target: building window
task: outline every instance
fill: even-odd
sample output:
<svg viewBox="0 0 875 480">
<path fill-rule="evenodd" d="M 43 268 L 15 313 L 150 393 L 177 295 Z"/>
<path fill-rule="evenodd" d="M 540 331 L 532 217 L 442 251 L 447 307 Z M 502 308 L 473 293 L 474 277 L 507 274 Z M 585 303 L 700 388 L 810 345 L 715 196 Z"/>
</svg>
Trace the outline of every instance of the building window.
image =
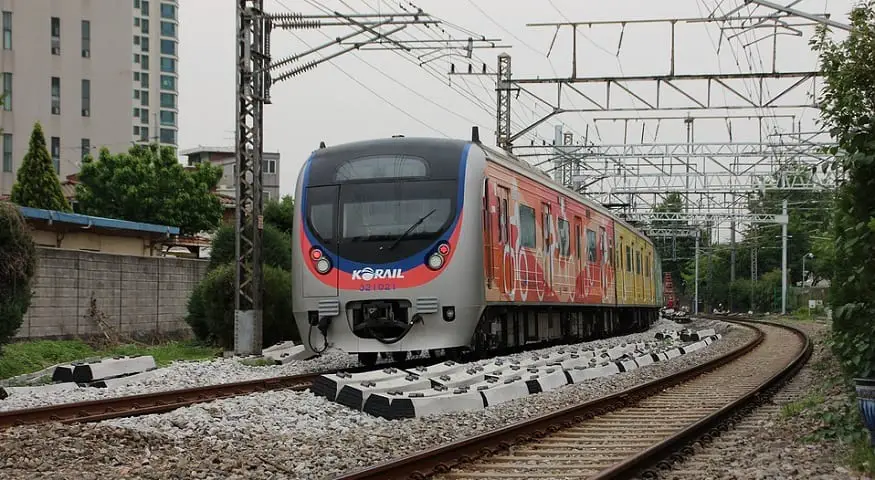
<svg viewBox="0 0 875 480">
<path fill-rule="evenodd" d="M 176 145 L 177 141 L 176 140 L 176 130 L 161 128 L 160 131 L 160 142 L 164 144 L 169 144 Z"/>
<path fill-rule="evenodd" d="M 134 20 L 134 26 L 136 27 L 140 27 L 140 23 L 141 19 L 139 17 L 135 17 Z"/>
<path fill-rule="evenodd" d="M 161 54 L 176 56 L 176 40 L 162 39 L 161 42 Z"/>
<path fill-rule="evenodd" d="M 141 52 L 149 52 L 149 38 L 145 36 L 144 35 L 141 39 L 140 44 L 140 48 Z"/>
<path fill-rule="evenodd" d="M 176 77 L 168 75 L 161 75 L 160 80 L 161 78 L 161 89 L 166 90 L 172 91 L 176 92 Z"/>
<path fill-rule="evenodd" d="M 90 153 L 90 139 L 86 138 L 82 138 L 84 139 L 81 139 L 81 159 L 84 160 L 86 156 Z"/>
<path fill-rule="evenodd" d="M 176 95 L 168 93 L 160 93 L 160 103 L 161 107 L 166 108 L 176 108 Z"/>
<path fill-rule="evenodd" d="M 164 110 L 160 110 L 160 121 L 161 125 L 168 126 L 177 126 L 176 112 Z"/>
<path fill-rule="evenodd" d="M 3 172 L 13 172 L 12 158 L 13 160 L 13 138 L 12 134 L 3 134 L 3 155 L 2 162 Z"/>
<path fill-rule="evenodd" d="M 140 76 L 140 80 L 141 88 L 149 88 L 149 74 L 146 72 L 142 72 Z"/>
<path fill-rule="evenodd" d="M 51 17 L 50 30 L 51 28 L 51 53 L 54 55 L 60 55 L 60 17 Z"/>
<path fill-rule="evenodd" d="M 51 137 L 51 153 L 53 162 L 56 172 L 60 172 L 60 137 Z"/>
<path fill-rule="evenodd" d="M 149 34 L 149 20 L 145 18 L 142 18 L 140 24 L 141 28 L 141 32 L 144 36 Z"/>
<path fill-rule="evenodd" d="M 138 118 L 140 114 L 140 108 L 138 107 L 134 107 L 133 110 L 133 118 Z"/>
<path fill-rule="evenodd" d="M 149 16 L 149 0 L 141 0 L 141 14 L 145 16 Z"/>
<path fill-rule="evenodd" d="M 165 57 L 161 57 L 161 71 L 167 73 L 176 73 L 176 60 L 171 58 Z"/>
<path fill-rule="evenodd" d="M 143 106 L 148 107 L 149 103 L 149 93 L 146 89 L 140 92 L 141 106 Z"/>
<path fill-rule="evenodd" d="M 134 99 L 140 99 L 140 90 L 134 90 L 133 95 Z"/>
<path fill-rule="evenodd" d="M 134 63 L 138 64 L 140 61 L 140 55 L 136 53 L 134 54 L 133 55 L 133 63 Z"/>
<path fill-rule="evenodd" d="M 161 35 L 166 37 L 177 38 L 176 24 L 174 23 L 162 21 L 161 24 Z"/>
<path fill-rule="evenodd" d="M 140 65 L 141 63 L 141 68 L 146 69 L 150 68 L 149 67 L 149 55 L 145 54 L 141 55 L 141 60 Z"/>
<path fill-rule="evenodd" d="M 12 49 L 12 12 L 4 11 L 2 13 L 3 43 L 3 49 L 9 50 Z"/>
<path fill-rule="evenodd" d="M 145 142 L 149 140 L 149 128 L 144 126 L 140 128 L 140 141 L 141 141 Z"/>
<path fill-rule="evenodd" d="M 133 81 L 136 82 L 140 82 L 140 72 L 135 72 L 137 71 L 133 72 Z"/>
<path fill-rule="evenodd" d="M 84 78 L 81 83 L 81 88 L 82 116 L 86 117 L 90 117 L 90 80 Z"/>
<path fill-rule="evenodd" d="M 160 9 L 162 19 L 163 18 L 174 20 L 176 20 L 176 5 L 162 3 Z"/>
<path fill-rule="evenodd" d="M 83 58 L 90 58 L 90 21 L 86 20 L 82 20 L 81 25 L 81 34 L 82 50 L 81 54 Z"/>
<path fill-rule="evenodd" d="M 2 96 L 3 110 L 8 111 L 12 111 L 12 99 L 13 101 L 12 92 L 13 80 L 12 73 L 4 72 L 3 75 L 3 91 Z"/>
<path fill-rule="evenodd" d="M 276 159 L 267 159 L 263 161 L 263 174 L 276 174 Z"/>
<path fill-rule="evenodd" d="M 140 7 L 140 0 L 133 0 L 134 7 L 135 9 L 139 9 Z"/>
<path fill-rule="evenodd" d="M 149 116 L 149 110 L 146 108 L 144 108 L 140 110 L 140 122 L 144 124 L 148 124 L 149 122 L 148 118 Z"/>
<path fill-rule="evenodd" d="M 134 126 L 133 129 L 133 135 L 135 136 L 139 136 L 140 127 L 138 126 Z"/>
<path fill-rule="evenodd" d="M 60 77 L 51 77 L 51 113 L 54 115 L 60 115 Z"/>
</svg>

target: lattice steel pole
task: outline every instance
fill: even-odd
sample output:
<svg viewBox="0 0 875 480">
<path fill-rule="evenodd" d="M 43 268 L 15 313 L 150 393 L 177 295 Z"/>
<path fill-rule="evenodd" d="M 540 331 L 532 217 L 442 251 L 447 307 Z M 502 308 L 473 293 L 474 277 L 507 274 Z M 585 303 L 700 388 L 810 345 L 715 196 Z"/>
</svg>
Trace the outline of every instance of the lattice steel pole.
<svg viewBox="0 0 875 480">
<path fill-rule="evenodd" d="M 263 0 L 237 0 L 237 38 L 236 67 L 237 72 L 236 105 L 236 146 L 235 181 L 236 187 L 235 252 L 236 258 L 235 281 L 235 300 L 234 350 L 237 355 L 261 354 L 262 330 L 262 227 L 262 162 L 263 140 L 263 109 L 268 89 L 267 68 L 269 60 L 266 26 L 269 21 L 263 10 Z"/>
<path fill-rule="evenodd" d="M 497 76 L 497 83 L 496 87 L 497 95 L 497 112 L 496 117 L 497 121 L 496 138 L 496 143 L 498 147 L 512 153 L 511 135 L 511 56 L 505 53 L 498 55 Z"/>
</svg>

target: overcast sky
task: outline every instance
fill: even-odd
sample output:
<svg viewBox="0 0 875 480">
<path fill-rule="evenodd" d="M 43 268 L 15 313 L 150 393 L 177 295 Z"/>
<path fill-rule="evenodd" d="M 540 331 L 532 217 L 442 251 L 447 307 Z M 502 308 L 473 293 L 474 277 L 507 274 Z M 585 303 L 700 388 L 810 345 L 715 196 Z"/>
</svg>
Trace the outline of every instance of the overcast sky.
<svg viewBox="0 0 875 480">
<path fill-rule="evenodd" d="M 295 181 L 307 156 L 322 141 L 332 144 L 391 135 L 469 137 L 472 124 L 480 126 L 483 141 L 494 145 L 495 80 L 485 77 L 446 76 L 452 62 L 457 71 L 466 71 L 469 61 L 457 55 L 440 57 L 421 68 L 415 56 L 383 51 L 363 51 L 347 54 L 272 87 L 273 104 L 266 106 L 265 150 L 281 152 L 281 193 L 293 193 Z M 421 0 L 415 5 L 445 21 L 443 37 L 467 38 L 466 30 L 501 39 L 509 48 L 476 50 L 473 62 L 477 71 L 484 62 L 494 72 L 498 53 L 511 53 L 514 77 L 539 78 L 570 76 L 572 35 L 568 28 L 560 31 L 553 42 L 555 29 L 527 27 L 525 23 L 701 17 L 717 9 L 726 13 L 744 0 Z M 185 0 L 180 7 L 180 147 L 233 145 L 235 118 L 235 2 L 230 1 Z M 584 27 L 578 34 L 577 76 L 667 75 L 671 57 L 669 24 L 631 24 Z M 756 68 L 772 69 L 772 40 L 768 39 L 744 45 L 771 32 L 759 29 L 732 39 L 720 38 L 719 24 L 678 23 L 676 29 L 676 73 L 706 73 L 750 71 L 750 63 Z M 567 113 L 543 124 L 518 144 L 552 138 L 554 125 L 559 124 L 590 141 L 603 144 L 624 143 L 624 122 L 594 121 L 594 117 L 643 117 L 648 113 L 625 112 L 621 114 Z M 268 12 L 322 13 L 318 7 L 347 12 L 399 11 L 399 5 L 410 8 L 410 2 L 353 0 L 320 2 L 308 0 L 265 0 Z M 272 54 L 275 60 L 350 32 L 348 27 L 326 27 L 320 30 L 276 31 L 272 37 Z M 817 64 L 807 45 L 813 29 L 803 28 L 804 36 L 779 35 L 776 68 L 780 71 L 811 71 Z M 681 121 L 645 122 L 630 122 L 628 141 L 640 142 L 643 123 L 645 142 L 682 142 L 687 137 Z M 514 132 L 546 113 L 549 108 L 523 93 L 513 106 Z M 846 22 L 852 0 L 803 0 L 794 7 L 813 13 L 829 12 L 835 20 Z M 790 130 L 794 120 L 810 131 L 817 112 L 809 109 L 768 121 L 767 130 Z M 697 124 L 696 141 L 725 141 L 729 137 L 725 120 Z M 760 132 L 756 121 L 732 120 L 733 140 L 755 140 Z M 424 39 L 436 37 L 435 28 L 409 27 L 398 34 L 397 39 Z M 533 86 L 531 91 L 552 102 L 557 98 L 556 86 Z M 564 91 L 563 108 L 582 108 L 587 102 Z M 766 93 L 776 94 L 793 82 L 777 79 L 767 84 Z M 642 107 L 615 89 L 611 93 L 618 105 Z M 704 83 L 688 86 L 693 95 L 705 95 Z M 804 89 L 785 99 L 806 102 Z M 737 83 L 739 91 L 754 92 L 756 85 Z M 774 12 L 761 7 L 755 13 L 763 16 Z M 712 98 L 726 98 L 724 92 L 712 93 Z M 680 98 L 664 91 L 664 99 Z M 640 96 L 656 93 L 642 89 Z"/>
</svg>

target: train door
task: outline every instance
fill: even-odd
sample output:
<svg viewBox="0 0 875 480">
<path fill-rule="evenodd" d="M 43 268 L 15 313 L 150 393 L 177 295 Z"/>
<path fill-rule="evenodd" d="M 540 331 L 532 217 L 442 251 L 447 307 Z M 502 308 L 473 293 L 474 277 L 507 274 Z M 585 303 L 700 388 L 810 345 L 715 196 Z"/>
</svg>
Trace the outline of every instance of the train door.
<svg viewBox="0 0 875 480">
<path fill-rule="evenodd" d="M 604 226 L 599 226 L 599 249 L 600 269 L 601 291 L 601 297 L 603 303 L 608 293 L 607 270 L 608 260 L 607 253 L 607 233 Z"/>
<path fill-rule="evenodd" d="M 582 275 L 584 271 L 584 255 L 582 238 L 583 234 L 582 219 L 579 217 L 574 217 L 575 250 L 576 254 L 575 271 L 575 283 L 576 295 L 583 295 L 583 282 Z"/>
<path fill-rule="evenodd" d="M 550 206 L 547 204 L 542 204 L 542 208 L 543 243 L 543 261 L 544 283 L 544 292 L 546 293 L 548 289 L 552 284 L 552 264 L 551 249 L 552 241 L 551 234 L 552 230 Z"/>
<path fill-rule="evenodd" d="M 513 267 L 514 263 L 512 262 L 505 264 L 505 253 L 507 245 L 513 245 L 510 236 L 509 211 L 509 205 L 510 193 L 508 188 L 498 185 L 497 191 L 498 240 L 496 262 L 500 277 L 503 293 L 510 293 L 514 286 L 515 273 Z"/>
<path fill-rule="evenodd" d="M 490 181 L 486 177 L 484 184 L 482 212 L 484 256 L 487 289 L 491 290 L 495 282 L 495 273 L 493 249 L 494 238 L 493 229 L 493 224 L 491 212 L 493 209 L 490 200 Z"/>
</svg>

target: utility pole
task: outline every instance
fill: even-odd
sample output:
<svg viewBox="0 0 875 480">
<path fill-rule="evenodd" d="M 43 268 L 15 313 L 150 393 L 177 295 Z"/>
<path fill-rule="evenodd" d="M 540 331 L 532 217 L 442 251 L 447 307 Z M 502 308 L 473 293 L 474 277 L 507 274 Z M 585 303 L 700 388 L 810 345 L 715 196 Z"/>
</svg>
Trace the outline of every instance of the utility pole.
<svg viewBox="0 0 875 480">
<path fill-rule="evenodd" d="M 781 313 L 786 315 L 787 297 L 787 260 L 788 224 L 787 220 L 788 212 L 788 202 L 785 198 L 782 205 L 782 214 L 786 220 L 782 224 L 782 302 Z"/>
<path fill-rule="evenodd" d="M 699 257 L 700 237 L 700 233 L 698 229 L 695 234 L 695 278 L 694 301 L 694 314 L 699 314 Z"/>
<path fill-rule="evenodd" d="M 268 68 L 270 60 L 269 44 L 266 40 L 269 36 L 268 18 L 264 15 L 263 0 L 237 0 L 236 109 L 237 126 L 235 135 L 236 151 L 235 190 L 236 194 L 235 239 L 235 299 L 234 332 L 235 354 L 242 355 L 261 354 L 263 322 L 262 295 L 262 192 L 263 106 L 270 101 L 268 91 L 270 82 Z"/>
<path fill-rule="evenodd" d="M 497 121 L 496 136 L 496 143 L 498 147 L 510 153 L 512 153 L 511 136 L 511 58 L 509 54 L 503 53 L 498 56 L 496 93 L 497 97 L 497 110 L 496 117 Z"/>
</svg>

